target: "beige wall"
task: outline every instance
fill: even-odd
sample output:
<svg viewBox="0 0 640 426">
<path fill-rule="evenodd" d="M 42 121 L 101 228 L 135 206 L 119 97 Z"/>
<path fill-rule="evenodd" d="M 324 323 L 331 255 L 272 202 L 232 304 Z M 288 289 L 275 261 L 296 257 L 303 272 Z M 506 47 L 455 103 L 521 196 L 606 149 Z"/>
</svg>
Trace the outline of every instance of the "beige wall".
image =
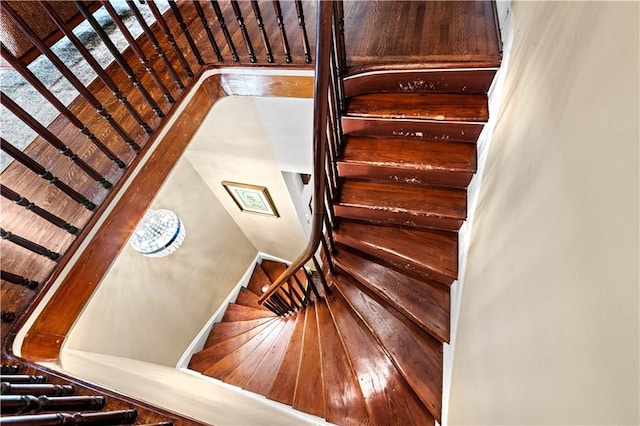
<svg viewBox="0 0 640 426">
<path fill-rule="evenodd" d="M 278 131 L 277 123 L 264 121 L 264 111 L 270 108 L 279 112 L 280 119 L 284 125 L 292 116 L 298 117 L 301 109 L 312 105 L 311 100 L 230 96 L 216 102 L 198 130 L 185 153 L 186 157 L 258 251 L 292 261 L 300 254 L 306 243 L 299 220 L 278 163 L 287 163 L 281 159 L 277 161 L 272 144 L 283 141 L 274 141 L 268 136 L 267 128 L 271 128 L 271 133 L 291 135 L 287 130 Z M 241 212 L 221 184 L 223 180 L 267 187 L 280 216 L 280 218 Z M 312 148 L 309 139 L 311 127 L 297 141 L 310 152 Z M 281 145 L 279 151 L 287 151 Z M 296 150 L 291 150 L 294 157 Z"/>
<path fill-rule="evenodd" d="M 186 238 L 183 244 L 175 253 L 163 258 L 151 258 L 140 255 L 127 245 L 114 263 L 67 339 L 65 348 L 105 354 L 174 367 L 188 345 L 246 271 L 257 251 L 185 158 L 179 161 L 154 201 L 151 208 L 167 208 L 176 212 L 185 225 Z"/>
<path fill-rule="evenodd" d="M 639 3 L 516 2 L 512 4 L 515 34 L 502 111 L 498 118 L 479 201 L 468 260 L 454 362 L 449 419 L 451 424 L 639 424 L 639 327 L 638 250 L 639 88 Z"/>
<path fill-rule="evenodd" d="M 63 366 L 69 372 L 80 377 L 88 377 L 106 387 L 175 412 L 181 412 L 191 417 L 211 425 L 263 426 L 321 424 L 325 423 L 311 421 L 273 407 L 254 398 L 209 381 L 204 380 L 179 370 L 134 360 L 72 350 L 66 350 L 61 360 Z"/>
</svg>

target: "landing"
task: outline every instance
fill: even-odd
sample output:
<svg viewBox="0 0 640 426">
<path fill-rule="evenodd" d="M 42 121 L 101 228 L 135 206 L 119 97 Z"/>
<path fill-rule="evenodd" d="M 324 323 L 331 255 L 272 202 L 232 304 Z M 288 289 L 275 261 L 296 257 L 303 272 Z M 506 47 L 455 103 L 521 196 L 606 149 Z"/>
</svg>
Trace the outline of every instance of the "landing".
<svg viewBox="0 0 640 426">
<path fill-rule="evenodd" d="M 501 58 L 501 45 L 495 11 L 495 3 L 487 1 L 373 1 L 345 0 L 345 43 L 347 47 L 347 64 L 351 71 L 377 66 L 382 67 L 401 64 L 403 68 L 430 67 L 453 63 L 476 67 L 498 66 Z"/>
</svg>

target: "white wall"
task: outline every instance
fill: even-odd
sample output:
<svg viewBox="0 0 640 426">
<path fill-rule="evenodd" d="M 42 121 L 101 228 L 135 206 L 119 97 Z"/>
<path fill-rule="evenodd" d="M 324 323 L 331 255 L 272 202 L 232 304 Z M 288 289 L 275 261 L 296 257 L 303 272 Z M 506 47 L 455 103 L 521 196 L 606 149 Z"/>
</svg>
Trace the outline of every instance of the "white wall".
<svg viewBox="0 0 640 426">
<path fill-rule="evenodd" d="M 639 207 L 639 3 L 513 2 L 514 38 L 502 109 L 496 124 L 475 219 L 466 272 L 454 362 L 449 415 L 449 424 L 640 424 L 639 403 Z"/>
<path fill-rule="evenodd" d="M 175 211 L 184 223 L 186 234 L 185 243 L 174 253 L 164 258 L 151 258 L 140 255 L 127 244 L 114 263 L 70 333 L 65 344 L 65 348 L 129 358 L 167 366 L 174 366 L 188 345 L 238 281 L 258 252 L 184 157 L 179 161 L 154 201 L 151 208 L 167 208 Z"/>
<path fill-rule="evenodd" d="M 134 360 L 72 350 L 66 350 L 61 359 L 61 365 L 67 371 L 82 378 L 91 377 L 91 381 L 97 382 L 106 387 L 142 400 L 174 412 L 181 412 L 202 422 L 213 425 L 264 426 L 288 425 L 325 424 L 321 421 L 316 422 L 258 401 L 254 398 L 231 389 L 228 385 L 219 384 L 212 379 L 208 381 L 176 369 Z"/>
<path fill-rule="evenodd" d="M 297 99 L 263 98 L 236 96 L 228 96 L 216 102 L 207 116 L 185 152 L 185 156 L 239 226 L 258 251 L 289 260 L 295 259 L 302 251 L 306 243 L 298 217 L 277 161 L 266 128 L 276 126 L 275 123 L 265 123 L 260 113 L 270 104 L 282 123 L 286 122 L 296 109 L 302 108 Z M 242 212 L 234 202 L 221 184 L 223 180 L 267 187 L 279 214 L 279 218 Z M 298 142 L 302 148 L 311 151 L 311 147 L 302 136 Z"/>
</svg>

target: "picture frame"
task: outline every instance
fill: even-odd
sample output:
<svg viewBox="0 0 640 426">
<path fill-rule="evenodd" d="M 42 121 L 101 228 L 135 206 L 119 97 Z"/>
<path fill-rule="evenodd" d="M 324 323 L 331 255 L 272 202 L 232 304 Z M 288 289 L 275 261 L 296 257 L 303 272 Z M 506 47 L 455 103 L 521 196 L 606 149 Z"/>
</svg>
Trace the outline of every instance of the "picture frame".
<svg viewBox="0 0 640 426">
<path fill-rule="evenodd" d="M 279 217 L 279 214 L 273 201 L 266 187 L 235 182 L 227 181 L 222 181 L 221 183 L 239 208 L 243 212 L 275 217 Z"/>
</svg>

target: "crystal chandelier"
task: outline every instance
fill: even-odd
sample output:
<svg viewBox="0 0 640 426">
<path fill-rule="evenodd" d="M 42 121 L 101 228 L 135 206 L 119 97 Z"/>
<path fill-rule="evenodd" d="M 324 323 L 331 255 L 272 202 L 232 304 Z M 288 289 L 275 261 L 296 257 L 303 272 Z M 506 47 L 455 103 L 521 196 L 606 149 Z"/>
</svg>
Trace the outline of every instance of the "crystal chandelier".
<svg viewBox="0 0 640 426">
<path fill-rule="evenodd" d="M 148 210 L 136 228 L 130 240 L 131 246 L 137 251 L 146 256 L 153 257 L 162 257 L 170 254 L 177 250 L 184 240 L 185 236 L 185 229 L 183 224 L 174 211 L 163 209 L 157 210 Z"/>
</svg>

